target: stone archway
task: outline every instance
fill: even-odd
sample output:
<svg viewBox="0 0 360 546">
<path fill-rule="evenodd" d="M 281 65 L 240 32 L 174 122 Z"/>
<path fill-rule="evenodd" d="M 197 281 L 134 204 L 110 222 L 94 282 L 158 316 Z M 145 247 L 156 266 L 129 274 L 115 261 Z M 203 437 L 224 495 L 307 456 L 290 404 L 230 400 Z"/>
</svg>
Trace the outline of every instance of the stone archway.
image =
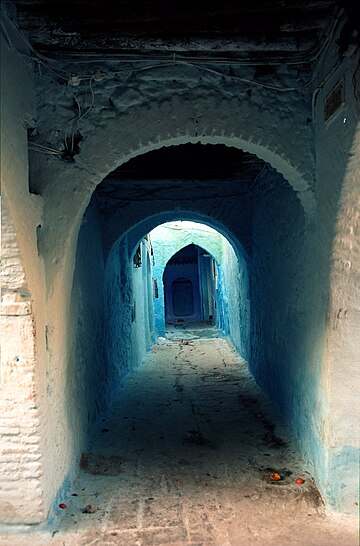
<svg viewBox="0 0 360 546">
<path fill-rule="evenodd" d="M 67 342 L 69 330 L 69 305 L 75 261 L 76 244 L 84 211 L 97 184 L 113 169 L 130 158 L 157 148 L 189 142 L 222 143 L 249 151 L 268 162 L 288 179 L 309 216 L 315 210 L 315 162 L 311 144 L 314 139 L 313 130 L 306 120 L 307 114 L 311 118 L 311 94 L 294 93 L 286 97 L 270 90 L 255 90 L 251 100 L 245 85 L 219 83 L 215 86 L 211 80 L 200 80 L 185 72 L 175 93 L 170 88 L 154 99 L 150 89 L 152 83 L 140 82 L 139 89 L 127 89 L 127 85 L 117 85 L 113 98 L 121 108 L 110 109 L 108 105 L 84 118 L 81 128 L 84 137 L 80 155 L 75 157 L 75 162 L 66 164 L 48 156 L 29 159 L 33 169 L 31 183 L 39 187 L 40 196 L 30 195 L 27 187 L 28 169 L 26 126 L 35 114 L 34 84 L 31 70 L 15 50 L 5 46 L 7 59 L 6 92 L 3 98 L 9 108 L 4 122 L 6 138 L 2 156 L 15 165 L 15 171 L 4 169 L 11 213 L 11 242 L 28 295 L 23 301 L 27 307 L 26 320 L 7 312 L 13 330 L 17 320 L 28 323 L 30 340 L 19 339 L 19 348 L 28 358 L 20 376 L 29 378 L 28 393 L 30 401 L 35 389 L 38 401 L 49 406 L 47 424 L 44 409 L 38 420 L 37 405 L 32 405 L 31 418 L 25 426 L 45 442 L 37 454 L 44 464 L 31 460 L 34 481 L 28 478 L 29 498 L 37 500 L 26 517 L 10 510 L 6 516 L 8 522 L 34 523 L 46 517 L 54 495 L 77 462 L 77 454 L 66 432 L 75 423 L 68 423 L 64 417 L 66 398 L 63 394 L 70 349 Z M 356 460 L 356 446 L 350 441 L 351 429 L 342 425 L 352 406 L 353 377 L 344 378 L 344 368 L 339 362 L 355 365 L 357 348 L 347 340 L 357 333 L 358 305 L 352 294 L 357 282 L 356 226 L 349 236 L 347 214 L 358 215 L 355 205 L 358 196 L 356 166 L 357 156 L 350 160 L 354 168 L 345 181 L 333 254 L 334 264 L 331 273 L 331 304 L 327 326 L 328 344 L 326 358 L 313 359 L 324 363 L 319 392 L 326 393 L 329 401 L 328 416 L 339 403 L 339 421 L 330 420 L 325 424 L 327 446 L 335 440 L 336 448 L 330 456 L 321 489 L 328 493 L 328 500 L 338 508 L 353 506 L 350 494 L 344 496 L 329 482 L 344 483 L 331 475 L 339 453 L 341 464 Z M 45 140 L 53 133 L 61 133 L 68 120 L 56 103 L 59 96 L 63 97 L 63 89 L 48 78 L 44 83 L 43 104 L 38 104 L 40 132 Z M 23 492 L 14 488 L 14 503 L 21 507 Z M 315 406 L 306 402 L 305 428 Z M 19 96 L 11 96 L 20 76 L 23 83 Z M 354 483 L 346 465 L 344 484 Z M 329 152 L 339 144 L 340 130 Z M 340 477 L 345 467 L 341 465 L 337 472 Z M 108 101 L 106 85 L 102 97 Z M 14 271 L 10 282 L 16 286 Z M 337 208 L 331 204 L 329 209 L 332 214 Z M 30 325 L 31 311 L 36 319 Z M 305 445 L 314 448 L 309 438 Z M 294 398 L 302 398 L 295 390 Z M 319 436 L 324 431 L 321 422 Z M 47 108 L 53 109 L 49 117 Z"/>
<path fill-rule="evenodd" d="M 59 265 L 62 261 L 61 249 L 74 250 L 75 242 L 85 209 L 96 186 L 115 168 L 138 155 L 161 148 L 189 143 L 222 144 L 252 153 L 267 162 L 288 180 L 299 199 L 307 215 L 311 218 L 315 209 L 315 200 L 313 168 L 313 157 L 308 147 L 304 147 L 304 157 L 299 156 L 299 141 L 305 141 L 310 130 L 299 115 L 299 129 L 294 131 L 294 119 L 285 115 L 277 131 L 272 130 L 274 123 L 279 124 L 276 112 L 266 111 L 265 102 L 274 100 L 271 92 L 251 102 L 238 99 L 223 100 L 221 87 L 204 96 L 200 89 L 194 91 L 191 96 L 181 95 L 159 97 L 156 102 L 144 100 L 122 112 L 121 121 L 114 115 L 102 123 L 86 126 L 88 133 L 82 144 L 79 156 L 75 156 L 75 164 L 58 163 L 55 173 L 51 161 L 39 159 L 42 169 L 41 179 L 37 182 L 45 198 L 44 225 L 39 237 L 40 250 L 47 263 L 47 284 L 50 291 Z M 73 268 L 74 253 L 69 255 L 69 269 Z M 298 98 L 294 96 L 294 116 Z M 209 113 L 216 112 L 216 117 Z"/>
<path fill-rule="evenodd" d="M 114 372 L 114 376 L 121 374 L 121 368 L 127 369 L 127 364 L 131 359 L 131 354 L 144 354 L 145 346 L 136 347 L 132 351 L 129 342 L 124 340 L 131 336 L 128 326 L 132 319 L 134 304 L 138 311 L 142 305 L 135 302 L 131 266 L 135 254 L 146 237 L 153 229 L 162 224 L 174 220 L 179 221 L 190 220 L 198 224 L 204 224 L 211 229 L 226 247 L 226 258 L 230 274 L 237 278 L 237 272 L 241 267 L 245 284 L 244 291 L 248 291 L 247 281 L 248 277 L 246 262 L 249 258 L 242 246 L 231 233 L 225 223 L 225 218 L 214 219 L 207 215 L 194 211 L 169 211 L 168 209 L 160 213 L 147 217 L 121 235 L 117 234 L 117 239 L 113 245 L 107 257 L 105 273 L 105 292 L 106 310 L 105 315 L 111 324 L 106 327 L 106 331 L 112 332 L 110 344 L 110 353 L 116 352 L 122 343 L 123 347 L 118 358 L 110 357 L 109 362 L 119 361 L 120 365 Z M 233 296 L 241 292 L 236 285 L 231 296 L 223 291 L 224 285 L 228 284 L 227 273 L 221 272 L 221 305 L 225 308 L 230 307 L 229 314 L 235 320 L 231 320 L 222 313 L 224 331 L 232 335 L 233 342 L 237 349 L 244 355 L 248 354 L 248 328 L 244 328 L 244 334 L 234 333 L 234 325 L 240 321 L 240 315 L 235 308 L 237 299 Z M 153 275 L 157 278 L 158 288 L 162 282 L 162 278 L 166 264 L 174 252 L 186 245 L 186 237 L 176 242 L 174 248 L 154 247 L 160 263 L 153 267 Z M 209 251 L 217 260 L 221 262 L 222 250 L 217 247 L 218 242 L 205 239 L 199 235 L 191 234 L 191 240 L 199 243 L 201 247 Z M 164 335 L 164 294 L 159 287 L 159 299 L 153 310 L 157 315 L 157 335 Z M 244 314 L 249 314 L 248 295 L 241 302 Z M 141 335 L 136 337 L 146 341 L 148 336 L 147 331 L 142 331 Z M 136 359 L 133 365 L 137 365 L 141 362 Z M 114 286 L 118 287 L 114 295 Z"/>
<path fill-rule="evenodd" d="M 251 261 L 244 248 L 224 226 L 209 218 L 184 212 L 182 214 L 178 212 L 176 217 L 168 213 L 157 217 L 157 223 L 149 233 L 155 257 L 153 273 L 158 285 L 158 298 L 153 302 L 156 315 L 156 328 L 158 335 L 165 336 L 165 311 L 164 274 L 168 263 L 172 256 L 189 245 L 195 245 L 205 253 L 216 263 L 216 303 L 217 307 L 215 311 L 216 319 L 214 323 L 225 335 L 230 335 L 232 342 L 236 348 L 246 359 L 249 355 L 249 341 L 248 337 L 250 316 L 249 295 L 249 268 Z M 142 230 L 149 222 L 153 225 L 153 220 L 149 219 L 142 224 Z M 173 220 L 169 223 L 162 223 L 168 216 Z M 206 283 L 212 282 L 207 278 Z M 190 223 L 184 219 L 191 219 Z M 180 217 L 182 221 L 176 221 Z M 242 328 L 238 327 L 242 322 Z"/>
<path fill-rule="evenodd" d="M 81 154 L 74 164 L 64 164 L 54 172 L 51 160 L 41 163 L 41 177 L 53 181 L 43 190 L 44 206 L 44 222 L 39 234 L 39 249 L 46 263 L 46 281 L 49 309 L 57 308 L 56 322 L 50 324 L 47 333 L 52 369 L 66 369 L 67 363 L 70 289 L 75 260 L 76 243 L 84 210 L 97 183 L 114 167 L 141 153 L 167 146 L 191 142 L 212 143 L 221 143 L 254 153 L 272 165 L 288 179 L 309 218 L 313 214 L 315 199 L 312 191 L 311 156 L 296 161 L 297 148 L 284 136 L 289 127 L 283 127 L 284 138 L 275 144 L 275 136 L 266 128 L 266 134 L 262 134 L 264 120 L 255 128 L 253 137 L 249 128 L 239 127 L 239 121 L 244 104 L 239 111 L 239 101 L 225 101 L 210 97 L 197 101 L 177 98 L 149 108 L 140 106 L 124 114 L 123 126 L 116 119 L 104 126 L 96 127 L 83 143 Z M 61 484 L 63 478 L 71 469 L 76 453 L 68 440 L 62 463 L 57 466 L 59 470 L 53 481 L 53 492 L 49 491 L 47 504 Z M 217 116 L 210 122 L 207 112 L 212 104 L 217 106 Z M 55 407 L 59 408 L 66 403 L 66 398 L 60 393 L 56 393 L 59 398 Z M 177 121 L 169 125 L 169 113 L 172 108 Z M 96 168 L 91 175 L 83 165 L 91 165 Z M 252 114 L 259 119 L 259 104 Z M 285 159 L 290 148 L 293 161 Z M 64 421 L 60 427 L 65 430 L 67 425 Z M 66 347 L 65 353 L 61 353 L 62 347 Z M 55 378 L 55 384 L 63 384 Z M 233 115 L 234 108 L 239 118 Z M 64 420 L 57 414 L 56 419 Z M 99 140 L 104 146 L 98 146 Z"/>
</svg>

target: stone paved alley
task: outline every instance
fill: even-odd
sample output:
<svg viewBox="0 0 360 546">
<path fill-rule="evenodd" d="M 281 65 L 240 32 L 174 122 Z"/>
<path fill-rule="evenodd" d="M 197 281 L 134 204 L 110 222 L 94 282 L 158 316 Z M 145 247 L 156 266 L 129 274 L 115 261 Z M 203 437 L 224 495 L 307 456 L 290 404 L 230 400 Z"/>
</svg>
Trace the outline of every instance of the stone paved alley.
<svg viewBox="0 0 360 546">
<path fill-rule="evenodd" d="M 154 347 L 143 364 L 123 379 L 118 399 L 108 417 L 102 421 L 89 450 L 82 456 L 82 469 L 69 495 L 61 500 L 68 508 L 57 510 L 57 514 L 45 530 L 20 537 L 2 537 L 1 544 L 21 545 L 98 546 L 111 545 L 135 546 L 168 545 L 209 546 L 251 545 L 282 546 L 354 546 L 357 542 L 355 533 L 350 533 L 349 520 L 328 518 L 324 515 L 321 499 L 309 473 L 305 469 L 295 445 L 247 371 L 246 364 L 223 338 L 205 338 L 191 339 L 191 332 L 174 333 Z M 270 475 L 275 470 L 285 478 L 278 482 L 271 482 Z M 303 486 L 295 483 L 299 475 L 305 480 Z M 86 505 L 91 505 L 90 513 L 83 512 Z"/>
</svg>

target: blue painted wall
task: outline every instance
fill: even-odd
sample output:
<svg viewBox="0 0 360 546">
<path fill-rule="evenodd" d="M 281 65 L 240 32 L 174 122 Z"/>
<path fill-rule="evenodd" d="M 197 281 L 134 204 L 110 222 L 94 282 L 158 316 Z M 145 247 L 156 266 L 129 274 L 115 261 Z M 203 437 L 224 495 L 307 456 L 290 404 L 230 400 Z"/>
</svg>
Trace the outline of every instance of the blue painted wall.
<svg viewBox="0 0 360 546">
<path fill-rule="evenodd" d="M 124 236 L 114 246 L 108 258 L 106 266 L 105 300 L 106 312 L 106 320 L 105 324 L 106 332 L 107 354 L 111 376 L 111 381 L 114 386 L 117 381 L 123 374 L 137 366 L 143 359 L 149 348 L 154 337 L 152 268 L 150 254 L 150 246 L 146 238 L 140 241 L 141 266 L 137 267 L 134 263 L 133 256 L 135 249 L 128 243 L 128 237 Z"/>
<path fill-rule="evenodd" d="M 230 338 L 235 347 L 242 356 L 248 361 L 250 357 L 250 323 L 251 319 L 250 306 L 250 288 L 248 268 L 247 262 L 241 253 L 235 254 L 233 247 L 224 239 L 222 240 L 223 252 L 223 257 L 219 271 L 220 278 L 219 285 L 220 289 L 219 302 L 224 308 L 220 318 L 223 322 L 222 329 Z"/>
<path fill-rule="evenodd" d="M 104 327 L 104 305 L 103 290 L 105 271 L 105 260 L 103 252 L 102 233 L 102 218 L 95 206 L 90 205 L 86 211 L 79 235 L 75 270 L 72 291 L 69 333 L 71 337 L 70 354 L 70 364 L 67 369 L 66 386 L 68 401 L 64 409 L 68 414 L 69 427 L 74 439 L 74 451 L 78 457 L 86 442 L 89 428 L 101 412 L 106 408 L 108 400 L 109 370 L 106 352 L 107 333 Z"/>
<path fill-rule="evenodd" d="M 320 484 L 328 461 L 323 442 L 326 399 L 323 395 L 323 386 L 320 378 L 325 329 L 324 310 L 327 302 L 321 289 L 321 268 L 318 263 L 318 257 L 321 253 L 320 246 L 311 257 L 306 246 L 304 213 L 299 201 L 286 183 L 280 183 L 280 176 L 269 168 L 259 178 L 253 222 L 253 247 L 251 271 L 251 299 L 252 307 L 250 368 L 257 381 L 277 405 L 299 442 L 303 454 Z"/>
</svg>

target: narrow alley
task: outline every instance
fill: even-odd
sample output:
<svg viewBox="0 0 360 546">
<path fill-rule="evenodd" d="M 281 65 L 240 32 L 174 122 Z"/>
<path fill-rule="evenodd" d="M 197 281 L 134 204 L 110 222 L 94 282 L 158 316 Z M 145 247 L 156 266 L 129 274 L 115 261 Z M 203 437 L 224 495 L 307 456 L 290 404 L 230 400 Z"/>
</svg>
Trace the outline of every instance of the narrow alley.
<svg viewBox="0 0 360 546">
<path fill-rule="evenodd" d="M 179 545 L 206 546 L 212 544 L 221 546 L 257 544 L 269 546 L 295 545 L 308 546 L 351 546 L 356 544 L 356 537 L 345 531 L 340 519 L 329 520 L 325 517 L 321 498 L 289 433 L 248 372 L 246 362 L 240 358 L 225 338 L 215 337 L 216 330 L 205 327 L 195 330 L 173 328 L 151 351 L 140 366 L 122 379 L 119 395 L 107 418 L 101 419 L 87 451 L 83 453 L 81 469 L 74 485 L 59 501 L 57 512 L 49 522 L 45 530 L 11 540 L 12 546 L 29 544 L 63 546 L 123 546 Z M 299 476 L 304 480 L 303 484 L 295 483 Z M 282 480 L 272 480 L 275 472 Z"/>
<path fill-rule="evenodd" d="M 1 210 L 0 515 L 0 546 L 250 546 L 358 546 L 360 430 L 358 404 L 360 385 L 360 1 L 348 0 L 220 2 L 180 2 L 135 0 L 50 2 L 43 0 L 4 0 L 1 4 Z"/>
</svg>

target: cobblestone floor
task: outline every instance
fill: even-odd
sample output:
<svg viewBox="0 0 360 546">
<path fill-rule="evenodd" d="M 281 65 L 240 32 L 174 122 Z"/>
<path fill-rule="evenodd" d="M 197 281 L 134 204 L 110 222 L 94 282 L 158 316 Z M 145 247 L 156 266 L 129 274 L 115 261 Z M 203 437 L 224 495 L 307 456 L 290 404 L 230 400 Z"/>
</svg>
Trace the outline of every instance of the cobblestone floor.
<svg viewBox="0 0 360 546">
<path fill-rule="evenodd" d="M 134 372 L 125 377 L 121 385 L 117 402 L 98 430 L 90 447 L 83 456 L 81 470 L 70 494 L 62 500 L 68 508 L 59 510 L 48 529 L 18 536 L 0 536 L 0 545 L 104 546 L 108 545 L 139 546 L 209 546 L 245 546 L 249 545 L 280 546 L 354 546 L 358 544 L 353 518 L 325 516 L 320 496 L 288 432 L 249 374 L 245 363 L 223 338 L 193 338 L 188 330 L 183 337 L 178 333 L 154 347 L 144 363 Z M 284 479 L 272 483 L 270 475 L 275 471 Z M 306 481 L 299 486 L 295 481 L 299 475 Z"/>
</svg>

